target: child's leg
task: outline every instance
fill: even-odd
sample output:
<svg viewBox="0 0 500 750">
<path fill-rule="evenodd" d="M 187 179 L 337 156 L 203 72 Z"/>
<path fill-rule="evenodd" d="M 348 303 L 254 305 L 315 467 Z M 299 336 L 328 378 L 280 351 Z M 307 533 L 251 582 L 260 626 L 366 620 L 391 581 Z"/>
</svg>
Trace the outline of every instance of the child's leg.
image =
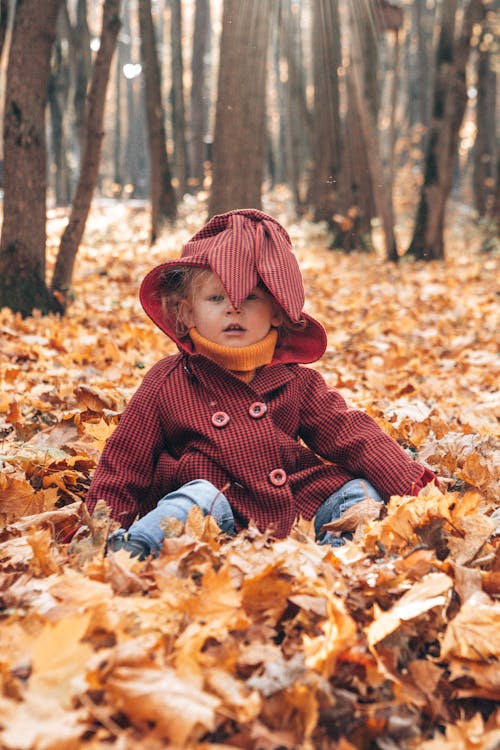
<svg viewBox="0 0 500 750">
<path fill-rule="evenodd" d="M 337 520 L 347 509 L 369 497 L 380 502 L 384 502 L 375 488 L 366 479 L 356 479 L 348 482 L 341 487 L 329 497 L 319 508 L 314 518 L 315 532 L 319 539 L 320 544 L 330 544 L 334 546 L 340 546 L 345 543 L 344 538 L 351 538 L 351 534 L 345 533 L 340 537 L 335 537 L 331 532 L 327 532 L 322 536 L 320 530 L 323 525 L 332 521 Z"/>
<path fill-rule="evenodd" d="M 193 480 L 167 495 L 159 501 L 157 507 L 141 518 L 133 523 L 128 532 L 119 531 L 111 537 L 108 545 L 111 550 L 125 548 L 143 558 L 152 552 L 156 555 L 160 550 L 165 535 L 160 526 L 162 519 L 173 518 L 185 522 L 190 510 L 195 505 L 199 506 L 204 514 L 213 516 L 223 532 L 234 533 L 234 518 L 230 505 L 223 493 L 207 480 Z"/>
</svg>

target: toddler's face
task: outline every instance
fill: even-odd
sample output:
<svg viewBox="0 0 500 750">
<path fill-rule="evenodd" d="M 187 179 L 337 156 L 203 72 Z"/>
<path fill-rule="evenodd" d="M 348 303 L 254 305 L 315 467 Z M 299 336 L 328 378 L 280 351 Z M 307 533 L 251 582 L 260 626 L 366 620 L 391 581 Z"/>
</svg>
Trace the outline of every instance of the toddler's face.
<svg viewBox="0 0 500 750">
<path fill-rule="evenodd" d="M 191 302 L 187 302 L 183 314 L 184 321 L 188 328 L 195 327 L 202 336 L 216 344 L 233 347 L 241 347 L 254 344 L 262 340 L 269 332 L 271 327 L 279 325 L 280 321 L 275 302 L 269 293 L 257 286 L 252 291 L 242 303 L 239 309 L 233 308 L 221 283 L 215 274 L 210 274 L 201 281 Z"/>
</svg>

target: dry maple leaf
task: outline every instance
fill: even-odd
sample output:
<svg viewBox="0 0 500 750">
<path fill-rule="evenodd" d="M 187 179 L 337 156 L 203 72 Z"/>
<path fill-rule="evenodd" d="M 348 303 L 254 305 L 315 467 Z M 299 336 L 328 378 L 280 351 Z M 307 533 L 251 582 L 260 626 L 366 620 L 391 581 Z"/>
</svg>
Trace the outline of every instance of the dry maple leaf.
<svg viewBox="0 0 500 750">
<path fill-rule="evenodd" d="M 104 393 L 104 391 L 85 384 L 79 384 L 74 390 L 74 395 L 77 401 L 78 407 L 99 413 L 102 413 L 105 409 L 110 410 L 114 409 L 117 406 L 115 400 L 108 394 Z"/>
<path fill-rule="evenodd" d="M 161 670 L 151 669 L 135 669 L 131 667 L 118 667 L 107 679 L 103 687 L 115 707 L 127 715 L 132 722 L 146 726 L 152 722 L 159 735 L 182 747 L 201 736 L 208 731 L 213 731 L 217 724 L 217 711 L 221 705 L 220 699 L 181 680 L 174 670 L 166 668 Z"/>
<path fill-rule="evenodd" d="M 116 424 L 107 422 L 101 418 L 99 422 L 95 424 L 93 423 L 85 423 L 84 428 L 84 432 L 85 436 L 92 438 L 96 448 L 101 452 L 102 452 L 107 441 L 116 428 Z"/>
<path fill-rule="evenodd" d="M 229 716 L 237 722 L 246 723 L 250 722 L 257 718 L 262 708 L 262 696 L 255 690 L 251 690 L 251 685 L 246 682 L 237 679 L 224 669 L 218 668 L 212 668 L 206 671 L 206 682 L 209 689 L 222 699 L 224 707 L 224 713 Z"/>
<path fill-rule="evenodd" d="M 257 690 L 266 698 L 291 686 L 305 673 L 306 667 L 303 654 L 298 653 L 289 660 L 285 660 L 281 654 L 279 659 L 268 661 L 264 664 L 263 668 L 259 673 L 254 675 L 247 680 L 247 685 L 251 688 Z"/>
<path fill-rule="evenodd" d="M 420 750 L 497 750 L 500 745 L 500 711 L 497 711 L 497 726 L 487 728 L 481 714 L 477 713 L 469 720 L 458 720 L 453 724 L 447 724 L 445 730 L 445 737 L 439 736 L 434 739 L 424 742 L 419 746 Z"/>
<path fill-rule="evenodd" d="M 44 494 L 36 493 L 30 483 L 24 479 L 9 476 L 4 473 L 0 473 L 0 521 L 4 520 L 2 525 L 10 523 L 20 516 L 39 513 L 45 510 L 46 499 Z"/>
<path fill-rule="evenodd" d="M 82 737 L 87 728 L 84 722 L 86 715 L 86 711 L 82 709 L 62 710 L 59 702 L 47 696 L 28 693 L 21 702 L 8 700 L 0 697 L 0 708 L 1 720 L 0 739 L 3 750 L 53 750 L 79 750 L 82 746 Z"/>
<path fill-rule="evenodd" d="M 338 519 L 323 525 L 322 530 L 329 531 L 347 531 L 351 532 L 370 521 L 379 518 L 384 504 L 369 497 L 367 498 L 347 509 Z"/>
<path fill-rule="evenodd" d="M 461 607 L 457 615 L 448 623 L 441 647 L 441 654 L 444 659 L 451 656 L 487 663 L 490 658 L 500 660 L 500 602 L 495 601 L 482 592 L 478 592 L 470 597 Z"/>
<path fill-rule="evenodd" d="M 400 626 L 401 622 L 411 620 L 437 606 L 445 607 L 448 602 L 448 594 L 453 584 L 452 578 L 443 573 L 432 573 L 425 576 L 419 583 L 415 583 L 396 603 L 391 609 L 385 612 L 376 611 L 374 619 L 366 630 L 369 646 L 374 646 L 393 632 Z"/>
<path fill-rule="evenodd" d="M 92 647 L 87 643 L 83 642 L 83 638 L 87 630 L 91 617 L 91 613 L 83 614 L 79 613 L 62 619 L 55 623 L 47 622 L 33 644 L 32 659 L 32 672 L 29 682 L 29 690 L 34 693 L 53 698 L 66 710 L 71 708 L 72 698 L 81 687 L 78 678 L 82 678 L 86 670 L 86 665 L 93 652 Z"/>
</svg>

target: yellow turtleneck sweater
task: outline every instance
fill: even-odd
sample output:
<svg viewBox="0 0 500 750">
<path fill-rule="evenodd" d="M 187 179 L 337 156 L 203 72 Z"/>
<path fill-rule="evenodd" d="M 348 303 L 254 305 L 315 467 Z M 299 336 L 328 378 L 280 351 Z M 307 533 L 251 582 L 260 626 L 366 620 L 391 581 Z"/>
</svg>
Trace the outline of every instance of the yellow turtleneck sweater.
<svg viewBox="0 0 500 750">
<path fill-rule="evenodd" d="M 217 344 L 205 338 L 193 327 L 188 331 L 197 353 L 205 355 L 232 372 L 237 377 L 247 383 L 252 380 L 258 367 L 268 364 L 272 361 L 278 336 L 277 330 L 272 328 L 264 339 L 252 345 L 241 347 L 231 347 Z"/>
</svg>

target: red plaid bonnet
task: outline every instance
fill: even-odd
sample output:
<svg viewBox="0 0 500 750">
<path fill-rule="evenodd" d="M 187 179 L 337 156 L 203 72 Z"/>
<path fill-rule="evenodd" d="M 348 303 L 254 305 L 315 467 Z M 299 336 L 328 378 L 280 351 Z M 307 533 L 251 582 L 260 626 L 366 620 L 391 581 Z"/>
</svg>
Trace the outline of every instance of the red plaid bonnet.
<svg viewBox="0 0 500 750">
<path fill-rule="evenodd" d="M 288 335 L 283 345 L 277 347 L 274 361 L 304 363 L 314 362 L 322 356 L 326 347 L 326 334 L 320 323 L 303 311 L 304 293 L 302 278 L 296 258 L 292 250 L 290 237 L 282 225 L 272 217 L 255 209 L 238 209 L 214 217 L 186 243 L 179 260 L 170 260 L 152 269 L 143 280 L 140 290 L 141 304 L 148 315 L 157 326 L 176 342 L 180 350 L 192 352 L 191 341 L 180 341 L 175 332 L 175 321 L 167 316 L 161 302 L 160 290 L 166 270 L 183 266 L 209 267 L 219 278 L 233 306 L 238 307 L 255 286 L 260 278 L 294 323 L 303 319 L 308 323 L 305 327 Z"/>
</svg>

